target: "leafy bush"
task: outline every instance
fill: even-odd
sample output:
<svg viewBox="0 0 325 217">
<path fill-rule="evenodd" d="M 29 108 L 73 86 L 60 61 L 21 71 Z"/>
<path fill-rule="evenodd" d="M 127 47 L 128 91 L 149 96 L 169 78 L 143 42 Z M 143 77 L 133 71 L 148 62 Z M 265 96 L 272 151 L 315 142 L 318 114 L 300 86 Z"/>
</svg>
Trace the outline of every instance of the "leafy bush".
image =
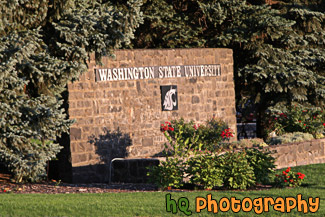
<svg viewBox="0 0 325 217">
<path fill-rule="evenodd" d="M 211 189 L 216 186 L 222 186 L 223 183 L 222 178 L 222 170 L 218 162 L 218 157 L 211 154 L 212 153 L 206 152 L 208 153 L 201 154 L 189 159 L 187 163 L 188 169 L 187 167 L 186 173 L 190 176 L 190 180 L 189 182 L 198 186 L 202 186 L 205 189 Z"/>
<path fill-rule="evenodd" d="M 223 174 L 223 181 L 224 187 L 230 188 L 233 189 L 245 189 L 248 187 L 255 185 L 255 180 L 254 169 L 249 164 L 246 157 L 246 153 L 244 152 L 228 152 L 221 156 L 221 166 Z"/>
<path fill-rule="evenodd" d="M 287 133 L 280 136 L 271 137 L 268 141 L 268 144 L 273 145 L 282 144 L 287 143 L 300 142 L 311 140 L 315 139 L 314 138 L 313 135 L 309 134 L 310 133 L 295 132 L 293 133 Z"/>
<path fill-rule="evenodd" d="M 249 164 L 253 169 L 256 180 L 257 183 L 266 184 L 270 183 L 271 181 L 271 176 L 273 173 L 275 166 L 275 158 L 273 157 L 272 156 L 270 151 L 265 150 L 261 149 L 252 148 L 250 149 L 245 149 L 246 154 L 246 158 Z"/>
<path fill-rule="evenodd" d="M 167 156 L 166 161 L 161 161 L 159 165 L 149 168 L 149 171 L 147 175 L 149 176 L 149 181 L 156 184 L 159 188 L 175 187 L 176 188 L 183 186 L 184 171 L 183 166 L 183 162 L 177 158 L 172 158 L 168 157 Z"/>
<path fill-rule="evenodd" d="M 305 177 L 305 175 L 299 172 L 296 173 L 292 171 L 290 167 L 287 168 L 287 169 L 283 171 L 279 174 L 276 174 L 276 177 L 275 182 L 277 186 L 284 187 L 296 187 L 301 185 Z"/>
<path fill-rule="evenodd" d="M 323 137 L 325 126 L 325 113 L 322 108 L 308 108 L 300 106 L 295 104 L 287 107 L 282 110 L 278 110 L 274 109 L 270 114 L 269 127 L 268 131 L 277 133 L 275 135 L 281 135 L 287 133 L 299 132 L 308 133 L 312 134 L 315 138 L 318 137 Z"/>
</svg>

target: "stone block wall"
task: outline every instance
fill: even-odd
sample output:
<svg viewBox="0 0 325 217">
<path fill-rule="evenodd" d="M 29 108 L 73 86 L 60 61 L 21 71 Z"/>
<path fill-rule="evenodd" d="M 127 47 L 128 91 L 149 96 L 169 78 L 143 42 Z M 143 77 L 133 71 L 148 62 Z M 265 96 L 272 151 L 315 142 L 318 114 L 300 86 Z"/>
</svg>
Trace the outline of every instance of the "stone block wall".
<svg viewBox="0 0 325 217">
<path fill-rule="evenodd" d="M 277 151 L 273 155 L 276 159 L 277 170 L 278 169 L 287 167 L 291 167 L 305 165 L 323 163 L 325 163 L 325 139 L 319 139 L 315 140 L 296 143 L 292 143 L 270 146 L 270 151 Z"/>
<path fill-rule="evenodd" d="M 214 117 L 224 120 L 236 133 L 235 100 L 233 73 L 233 54 L 231 49 L 211 49 L 172 49 L 138 50 L 115 50 L 115 58 L 104 57 L 102 60 L 103 66 L 96 65 L 94 58 L 90 59 L 88 72 L 82 75 L 79 80 L 68 85 L 69 118 L 77 120 L 70 129 L 70 140 L 72 171 L 73 182 L 107 182 L 109 177 L 109 164 L 113 158 L 138 158 L 153 157 L 161 152 L 165 139 L 160 130 L 160 125 L 166 121 L 183 117 L 186 121 L 193 120 L 198 123 L 202 123 Z M 106 81 L 96 82 L 94 69 L 99 68 L 115 68 L 181 65 L 203 65 L 206 64 L 221 64 L 221 76 L 207 77 L 193 77 L 159 78 L 138 80 Z M 178 97 L 178 110 L 172 111 L 161 111 L 160 85 L 177 85 Z"/>
<path fill-rule="evenodd" d="M 113 161 L 111 166 L 112 172 L 111 170 L 111 175 L 110 182 L 127 183 L 148 183 L 149 179 L 147 175 L 148 171 L 149 172 L 148 168 L 159 165 L 159 159 L 128 159 L 122 160 L 116 159 L 118 160 Z"/>
</svg>

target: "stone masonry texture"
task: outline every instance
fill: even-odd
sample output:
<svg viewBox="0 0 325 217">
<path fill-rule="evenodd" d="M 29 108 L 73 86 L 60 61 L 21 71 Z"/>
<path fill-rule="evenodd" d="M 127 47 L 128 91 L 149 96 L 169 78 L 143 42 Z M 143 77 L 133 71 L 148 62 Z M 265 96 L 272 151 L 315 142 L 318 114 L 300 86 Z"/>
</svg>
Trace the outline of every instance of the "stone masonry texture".
<svg viewBox="0 0 325 217">
<path fill-rule="evenodd" d="M 236 132 L 235 101 L 235 95 L 233 75 L 233 53 L 231 49 L 203 48 L 205 49 L 183 49 L 115 50 L 115 58 L 107 57 L 102 58 L 102 66 L 96 65 L 94 58 L 90 59 L 88 72 L 83 74 L 78 81 L 68 84 L 68 91 L 69 117 L 76 121 L 70 128 L 70 144 L 73 182 L 107 182 L 109 178 L 111 160 L 115 158 L 151 158 L 157 156 L 161 152 L 166 141 L 159 127 L 168 120 L 183 118 L 188 121 L 192 120 L 201 124 L 214 117 L 224 120 L 234 132 Z M 221 76 L 212 77 L 176 78 L 159 78 L 139 80 L 115 81 L 95 81 L 95 68 L 114 68 L 185 65 L 202 65 L 205 64 L 221 64 Z M 164 85 L 177 85 L 178 97 L 178 110 L 172 111 L 162 111 L 160 88 Z"/>
<path fill-rule="evenodd" d="M 297 166 L 313 164 L 325 163 L 325 139 L 316 139 L 314 140 L 296 143 L 290 143 L 278 145 L 270 146 L 269 150 L 274 152 L 273 157 L 276 158 L 276 165 L 277 169 L 289 167 L 293 167 Z"/>
</svg>

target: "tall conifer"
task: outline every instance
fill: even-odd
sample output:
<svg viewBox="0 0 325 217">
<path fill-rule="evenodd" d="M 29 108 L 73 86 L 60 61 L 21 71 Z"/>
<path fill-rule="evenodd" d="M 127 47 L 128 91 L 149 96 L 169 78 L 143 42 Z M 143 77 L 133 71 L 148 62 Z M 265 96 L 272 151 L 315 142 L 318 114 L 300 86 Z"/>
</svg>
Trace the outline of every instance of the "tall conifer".
<svg viewBox="0 0 325 217">
<path fill-rule="evenodd" d="M 67 82 L 78 79 L 81 73 L 86 71 L 90 53 L 94 53 L 98 61 L 102 55 L 110 55 L 112 50 L 130 42 L 133 37 L 133 32 L 142 20 L 140 9 L 141 1 L 136 0 L 111 2 L 102 0 L 53 0 L 49 1 L 43 0 L 9 0 L 0 2 L 0 156 L 6 163 L 13 173 L 17 181 L 28 180 L 34 181 L 45 175 L 45 163 L 56 156 L 60 149 L 59 145 L 55 143 L 56 138 L 60 136 L 62 132 L 67 132 L 72 121 L 68 120 L 65 112 L 61 107 L 62 103 L 61 94 L 66 88 Z"/>
</svg>

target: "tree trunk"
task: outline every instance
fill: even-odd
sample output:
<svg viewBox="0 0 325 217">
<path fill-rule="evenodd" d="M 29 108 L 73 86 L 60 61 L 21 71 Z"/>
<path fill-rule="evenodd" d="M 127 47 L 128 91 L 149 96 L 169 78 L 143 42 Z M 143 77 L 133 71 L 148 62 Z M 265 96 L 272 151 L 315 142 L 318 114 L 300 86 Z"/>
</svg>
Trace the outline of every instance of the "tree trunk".
<svg viewBox="0 0 325 217">
<path fill-rule="evenodd" d="M 266 118 L 265 114 L 267 107 L 265 103 L 261 103 L 257 106 L 256 111 L 256 134 L 258 138 L 261 138 L 266 139 L 267 135 L 266 134 L 265 117 Z"/>
</svg>

